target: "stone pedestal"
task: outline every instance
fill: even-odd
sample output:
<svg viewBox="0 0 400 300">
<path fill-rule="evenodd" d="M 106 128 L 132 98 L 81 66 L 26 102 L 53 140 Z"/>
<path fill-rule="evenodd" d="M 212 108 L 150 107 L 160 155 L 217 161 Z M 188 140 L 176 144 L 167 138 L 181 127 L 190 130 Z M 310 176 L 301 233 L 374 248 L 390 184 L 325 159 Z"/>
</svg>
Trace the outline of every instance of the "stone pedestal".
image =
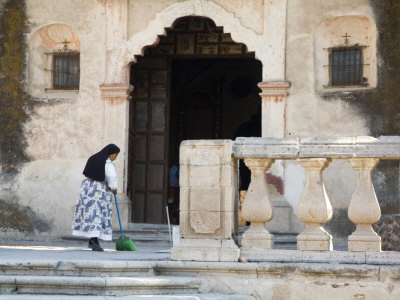
<svg viewBox="0 0 400 300">
<path fill-rule="evenodd" d="M 245 220 L 251 222 L 249 229 L 242 235 L 242 250 L 246 251 L 250 251 L 254 250 L 258 251 L 273 248 L 273 235 L 266 230 L 264 223 L 272 219 L 273 215 L 273 210 L 266 181 L 266 172 L 275 160 L 269 159 L 245 158 L 245 164 L 251 171 L 251 181 L 242 208 L 242 215 Z"/>
<path fill-rule="evenodd" d="M 300 164 L 305 168 L 307 176 L 303 194 L 297 208 L 297 215 L 300 220 L 306 224 L 306 228 L 301 234 L 297 236 L 297 250 L 304 250 L 325 251 L 332 250 L 332 236 L 321 226 L 332 218 L 332 208 L 323 183 L 322 174 L 323 169 L 327 167 L 330 162 L 324 158 L 312 158 L 310 159 L 299 159 Z"/>
<path fill-rule="evenodd" d="M 372 228 L 372 224 L 377 222 L 380 219 L 381 213 L 380 207 L 372 184 L 371 173 L 378 163 L 380 158 L 353 158 L 348 160 L 351 163 L 357 174 L 357 182 L 348 210 L 348 215 L 350 220 L 357 225 L 356 231 L 348 237 L 348 251 L 356 251 L 377 252 L 381 251 L 381 239 Z"/>
<path fill-rule="evenodd" d="M 240 251 L 233 239 L 235 229 L 236 210 L 235 205 L 237 194 L 237 170 L 236 161 L 232 157 L 232 140 L 200 140 L 198 141 L 184 141 L 180 147 L 180 239 L 178 244 L 171 249 L 171 260 L 219 261 L 238 261 Z"/>
</svg>

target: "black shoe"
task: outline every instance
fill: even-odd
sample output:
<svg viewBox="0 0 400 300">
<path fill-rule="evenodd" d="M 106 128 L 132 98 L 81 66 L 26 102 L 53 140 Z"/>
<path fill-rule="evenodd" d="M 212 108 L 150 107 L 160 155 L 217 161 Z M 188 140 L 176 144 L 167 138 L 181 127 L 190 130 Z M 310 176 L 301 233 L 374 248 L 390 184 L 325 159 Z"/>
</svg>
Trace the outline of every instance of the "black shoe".
<svg viewBox="0 0 400 300">
<path fill-rule="evenodd" d="M 92 239 L 90 240 L 89 241 L 88 247 L 92 249 L 94 251 L 104 252 L 103 251 L 105 250 L 97 243 L 95 243 Z"/>
</svg>

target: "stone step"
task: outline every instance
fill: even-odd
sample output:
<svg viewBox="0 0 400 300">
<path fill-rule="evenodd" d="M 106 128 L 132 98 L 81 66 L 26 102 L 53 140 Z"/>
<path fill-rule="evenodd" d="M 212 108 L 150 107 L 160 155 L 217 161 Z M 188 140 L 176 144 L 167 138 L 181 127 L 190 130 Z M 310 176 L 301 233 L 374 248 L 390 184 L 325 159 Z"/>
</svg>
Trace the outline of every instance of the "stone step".
<svg viewBox="0 0 400 300">
<path fill-rule="evenodd" d="M 62 276 L 0 275 L 0 294 L 47 294 L 80 295 L 113 296 L 142 295 L 193 294 L 197 292 L 202 280 L 192 277 L 166 276 L 136 277 L 114 277 Z"/>
<path fill-rule="evenodd" d="M 170 235 L 168 225 L 164 224 L 158 224 L 136 223 L 128 223 L 128 229 L 124 230 L 124 235 L 132 239 L 135 245 L 148 245 L 167 246 L 171 246 Z M 61 236 L 62 239 L 67 240 L 88 240 L 88 238 L 69 235 Z M 113 240 L 114 242 L 119 238 L 120 234 L 120 230 L 113 230 Z M 105 243 L 103 240 L 101 243 Z"/>
<path fill-rule="evenodd" d="M 172 232 L 172 227 L 175 226 L 179 226 L 177 225 L 171 225 L 171 227 L 167 227 L 169 226 L 165 224 L 158 224 L 136 223 L 128 223 L 128 227 L 129 228 L 124 231 L 129 232 L 133 235 L 138 234 L 138 235 L 149 236 L 158 236 L 169 237 L 169 229 L 171 229 L 171 234 Z M 119 234 L 119 231 L 115 231 L 115 232 Z"/>
<path fill-rule="evenodd" d="M 252 296 L 240 294 L 218 294 L 214 293 L 212 294 L 198 294 L 192 295 L 188 294 L 172 295 L 158 295 L 154 294 L 142 295 L 118 296 L 103 296 L 73 295 L 66 295 L 56 294 L 48 295 L 44 294 L 28 295 L 27 294 L 23 295 L 1 295 L 0 298 L 2 300 L 69 300 L 149 300 L 147 299 L 156 300 L 255 300 Z"/>
<path fill-rule="evenodd" d="M 137 245 L 172 246 L 168 225 L 164 224 L 131 223 L 128 223 L 128 229 L 124 231 L 124 235 L 128 236 Z M 296 237 L 299 234 L 295 232 L 271 232 L 274 236 L 274 240 L 275 248 L 282 249 L 296 249 L 297 241 Z M 62 239 L 67 240 L 87 240 L 87 238 L 69 235 L 67 236 L 63 236 Z M 243 226 L 238 228 L 238 241 L 241 242 L 241 238 L 243 234 L 248 228 L 248 226 Z M 113 231 L 113 244 L 117 240 L 120 235 L 120 231 Z M 172 231 L 172 226 L 178 226 L 172 224 L 171 229 Z M 101 241 L 102 244 L 107 242 Z"/>
<path fill-rule="evenodd" d="M 165 237 L 161 237 L 155 236 L 156 237 L 146 236 L 132 235 L 128 232 L 124 233 L 127 237 L 131 238 L 135 245 L 144 245 L 165 246 L 170 246 L 171 244 L 169 238 Z M 65 240 L 78 241 L 87 241 L 88 239 L 89 238 L 70 235 L 66 235 L 61 237 L 61 239 Z M 101 246 L 102 245 L 106 245 L 115 244 L 115 242 L 119 237 L 120 236 L 119 231 L 117 236 L 117 234 L 113 234 L 112 241 L 100 241 Z"/>
<path fill-rule="evenodd" d="M 41 259 L 39 260 L 31 260 L 27 261 L 15 260 L 0 261 L 0 270 L 3 275 L 28 276 L 34 275 L 39 276 L 84 276 L 89 277 L 93 276 L 112 277 L 130 276 L 141 277 L 152 276 L 154 275 L 155 263 L 151 261 L 136 261 L 104 260 L 76 260 L 72 261 L 46 260 Z"/>
<path fill-rule="evenodd" d="M 128 230 L 143 230 L 162 231 L 168 231 L 168 224 L 160 224 L 142 223 L 128 223 Z M 174 226 L 178 226 L 176 225 L 171 225 L 171 227 Z"/>
</svg>

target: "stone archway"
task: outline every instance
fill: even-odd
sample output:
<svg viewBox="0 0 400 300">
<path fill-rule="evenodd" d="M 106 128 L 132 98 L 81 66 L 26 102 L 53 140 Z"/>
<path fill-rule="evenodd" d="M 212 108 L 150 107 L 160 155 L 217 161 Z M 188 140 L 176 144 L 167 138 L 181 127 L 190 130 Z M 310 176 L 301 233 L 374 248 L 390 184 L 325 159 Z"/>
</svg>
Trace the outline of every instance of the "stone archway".
<svg viewBox="0 0 400 300">
<path fill-rule="evenodd" d="M 123 183 L 122 192 L 126 196 L 127 184 L 127 176 L 128 130 L 127 126 L 130 94 L 131 87 L 128 82 L 130 64 L 136 55 L 140 55 L 145 46 L 155 44 L 157 35 L 164 34 L 164 30 L 174 22 L 176 18 L 194 15 L 213 19 L 218 26 L 222 26 L 231 33 L 234 40 L 244 42 L 250 51 L 254 51 L 256 56 L 266 68 L 262 69 L 262 83 L 260 87 L 262 91 L 262 115 L 275 115 L 273 120 L 263 117 L 263 136 L 283 137 L 285 133 L 285 101 L 289 84 L 284 81 L 285 77 L 286 1 L 265 1 L 262 8 L 262 30 L 256 31 L 244 26 L 235 11 L 226 9 L 216 1 L 189 0 L 175 3 L 158 12 L 154 19 L 148 23 L 147 28 L 129 37 L 128 32 L 128 1 L 115 2 L 111 5 L 105 5 L 106 34 L 105 73 L 104 80 L 100 87 L 102 100 L 105 100 L 104 118 L 105 122 L 104 143 L 111 142 L 118 143 L 121 147 L 121 157 L 125 158 L 117 163 L 119 181 Z M 123 217 L 127 223 L 131 209 L 124 209 L 128 212 Z M 278 171 L 278 176 L 282 175 L 284 171 Z M 125 196 L 127 206 L 129 207 L 129 202 Z M 246 16 L 251 19 L 252 15 Z"/>
<path fill-rule="evenodd" d="M 128 192 L 133 202 L 133 222 L 138 223 L 161 223 L 166 222 L 164 206 L 169 206 L 171 223 L 178 223 L 179 193 L 177 183 L 170 183 L 176 174 L 171 174 L 179 165 L 179 145 L 183 140 L 196 139 L 233 139 L 237 136 L 261 136 L 260 102 L 257 85 L 261 80 L 261 63 L 255 59 L 254 53 L 247 51 L 246 45 L 234 42 L 230 35 L 208 18 L 191 16 L 177 19 L 171 28 L 166 28 L 166 35 L 158 37 L 158 45 L 146 47 L 142 56 L 137 57 L 131 69 L 132 83 L 135 88 L 131 102 L 129 132 Z"/>
</svg>

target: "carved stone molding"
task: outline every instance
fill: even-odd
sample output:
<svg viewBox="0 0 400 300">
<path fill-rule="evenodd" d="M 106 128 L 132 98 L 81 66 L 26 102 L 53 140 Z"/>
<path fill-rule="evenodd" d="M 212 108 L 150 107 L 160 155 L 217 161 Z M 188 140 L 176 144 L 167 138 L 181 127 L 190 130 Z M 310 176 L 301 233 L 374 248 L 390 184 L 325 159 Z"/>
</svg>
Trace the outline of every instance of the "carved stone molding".
<svg viewBox="0 0 400 300">
<path fill-rule="evenodd" d="M 133 90 L 135 88 L 131 85 L 127 84 L 101 84 L 100 87 L 101 93 L 101 97 L 105 100 L 130 100 L 131 98 L 130 94 Z"/>
<path fill-rule="evenodd" d="M 260 94 L 263 100 L 266 100 L 278 102 L 282 101 L 284 97 L 287 97 L 289 93 L 288 91 L 291 85 L 291 83 L 287 81 L 269 81 L 267 82 L 262 82 L 258 83 L 258 87 L 263 91 Z"/>
</svg>

